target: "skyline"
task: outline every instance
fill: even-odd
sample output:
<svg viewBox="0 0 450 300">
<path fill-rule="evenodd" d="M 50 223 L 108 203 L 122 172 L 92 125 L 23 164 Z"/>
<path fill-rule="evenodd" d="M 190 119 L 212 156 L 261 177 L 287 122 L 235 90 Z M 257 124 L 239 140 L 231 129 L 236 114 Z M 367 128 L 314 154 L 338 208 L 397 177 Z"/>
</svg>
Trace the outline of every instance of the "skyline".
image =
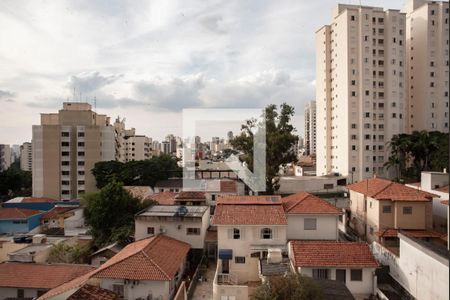
<svg viewBox="0 0 450 300">
<path fill-rule="evenodd" d="M 181 123 L 180 112 L 182 108 L 261 108 L 270 103 L 280 104 L 285 102 L 295 107 L 296 115 L 293 122 L 298 134 L 303 135 L 303 110 L 306 103 L 314 99 L 315 81 L 315 60 L 314 33 L 324 24 L 329 24 L 332 9 L 338 4 L 332 0 L 308 4 L 294 1 L 241 3 L 237 2 L 214 3 L 193 2 L 188 5 L 182 2 L 154 3 L 143 1 L 122 5 L 118 2 L 60 2 L 51 4 L 44 1 L 30 2 L 5 1 L 0 4 L 0 34 L 6 47 L 0 48 L 0 111 L 1 143 L 20 144 L 31 139 L 31 126 L 39 123 L 39 113 L 55 112 L 62 107 L 62 102 L 73 99 L 75 89 L 75 101 L 81 98 L 93 104 L 93 97 L 97 99 L 97 112 L 111 117 L 112 121 L 119 115 L 127 119 L 127 127 L 135 127 L 137 132 L 161 141 L 169 133 L 181 136 Z M 369 5 L 402 9 L 403 1 L 364 1 L 363 5 Z M 342 1 L 346 4 L 359 4 L 359 1 Z M 211 131 L 205 137 L 220 135 Z"/>
</svg>

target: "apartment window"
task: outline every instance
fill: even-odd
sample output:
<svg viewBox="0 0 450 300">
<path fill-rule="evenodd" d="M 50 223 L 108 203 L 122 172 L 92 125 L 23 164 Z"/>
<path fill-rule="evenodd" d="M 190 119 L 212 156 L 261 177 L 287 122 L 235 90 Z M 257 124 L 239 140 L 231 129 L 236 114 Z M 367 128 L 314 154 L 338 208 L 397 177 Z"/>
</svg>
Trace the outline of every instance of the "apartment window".
<svg viewBox="0 0 450 300">
<path fill-rule="evenodd" d="M 78 161 L 77 165 L 78 163 L 78 166 L 84 166 L 85 164 L 85 162 L 83 161 Z"/>
<path fill-rule="evenodd" d="M 434 87 L 434 82 L 430 82 L 430 87 Z"/>
<path fill-rule="evenodd" d="M 433 10 L 431 10 L 431 15 L 435 15 L 435 11 Z"/>
<path fill-rule="evenodd" d="M 304 221 L 304 230 L 316 230 L 317 228 L 317 219 L 315 218 L 305 218 Z"/>
<path fill-rule="evenodd" d="M 313 269 L 313 278 L 316 279 L 328 279 L 328 269 Z"/>
<path fill-rule="evenodd" d="M 272 239 L 272 230 L 269 228 L 265 228 L 261 229 L 261 239 Z"/>
<path fill-rule="evenodd" d="M 356 140 L 357 138 L 357 136 L 355 135 L 351 135 L 351 139 L 353 140 Z"/>
<path fill-rule="evenodd" d="M 403 214 L 406 215 L 411 215 L 412 213 L 412 207 L 408 206 L 404 206 L 406 207 L 403 207 Z"/>
<path fill-rule="evenodd" d="M 85 181 L 83 180 L 79 180 L 78 183 L 78 185 L 84 185 L 85 183 Z"/>
<path fill-rule="evenodd" d="M 62 132 L 61 135 L 63 137 L 69 137 L 70 135 L 70 133 L 68 132 Z"/>
<path fill-rule="evenodd" d="M 396 116 L 397 118 L 396 113 L 392 113 L 392 118 L 396 118 Z"/>
<path fill-rule="evenodd" d="M 200 235 L 200 228 L 187 228 L 186 230 L 186 234 L 189 235 Z"/>
<path fill-rule="evenodd" d="M 366 90 L 365 93 L 366 96 L 369 96 L 370 93 L 369 90 Z"/>
<path fill-rule="evenodd" d="M 370 140 L 370 135 L 368 134 L 366 135 L 365 136 L 365 140 Z"/>
<path fill-rule="evenodd" d="M 370 113 L 368 112 L 366 112 L 365 115 L 366 118 L 370 118 Z"/>
<path fill-rule="evenodd" d="M 365 123 L 364 126 L 365 129 L 370 129 L 370 127 L 371 127 L 369 123 Z"/>
<path fill-rule="evenodd" d="M 85 145 L 85 143 L 83 142 L 78 142 L 78 147 L 84 147 Z"/>
<path fill-rule="evenodd" d="M 355 16 L 352 15 L 351 17 L 351 21 L 355 21 L 356 17 L 355 19 Z"/>
<path fill-rule="evenodd" d="M 356 80 L 352 80 L 351 83 L 351 85 L 355 86 L 356 84 Z"/>
<path fill-rule="evenodd" d="M 356 92 L 354 91 L 352 91 L 351 94 L 354 98 L 356 96 Z"/>
<path fill-rule="evenodd" d="M 363 277 L 362 273 L 362 269 L 353 269 L 351 270 L 350 271 L 350 280 L 353 281 L 362 281 L 362 277 Z"/>
<path fill-rule="evenodd" d="M 64 185 L 68 185 L 71 183 L 69 181 L 65 180 L 61 181 L 61 184 Z"/>
<path fill-rule="evenodd" d="M 391 205 L 383 205 L 382 210 L 383 213 L 391 213 L 391 209 L 392 209 Z"/>
<path fill-rule="evenodd" d="M 85 135 L 85 133 L 83 132 L 78 132 L 78 137 L 84 137 Z"/>
<path fill-rule="evenodd" d="M 70 175 L 70 171 L 62 171 L 61 173 L 63 176 L 67 176 Z"/>
<path fill-rule="evenodd" d="M 234 228 L 233 231 L 233 239 L 240 239 L 240 230 L 236 228 Z"/>
<path fill-rule="evenodd" d="M 69 156 L 69 152 L 68 152 L 65 151 L 60 154 L 63 156 Z"/>
<path fill-rule="evenodd" d="M 356 146 L 354 145 L 352 145 L 352 150 L 356 150 Z"/>
<path fill-rule="evenodd" d="M 70 145 L 69 142 L 62 142 L 61 145 L 63 147 L 68 147 Z"/>
<path fill-rule="evenodd" d="M 62 166 L 66 166 L 70 165 L 70 162 L 68 161 L 62 161 L 61 164 Z"/>
<path fill-rule="evenodd" d="M 85 152 L 78 152 L 78 156 L 82 156 L 81 157 L 85 156 Z"/>
<path fill-rule="evenodd" d="M 147 234 L 152 235 L 156 234 L 155 233 L 155 228 L 153 227 L 147 227 Z"/>
<path fill-rule="evenodd" d="M 430 61 L 430 66 L 433 67 L 434 67 L 434 61 Z"/>
<path fill-rule="evenodd" d="M 354 123 L 352 123 L 351 126 L 352 129 L 356 129 L 356 124 Z"/>
<path fill-rule="evenodd" d="M 243 256 L 236 256 L 235 259 L 235 263 L 238 264 L 245 264 L 245 257 Z"/>
<path fill-rule="evenodd" d="M 78 175 L 85 175 L 85 171 L 78 171 Z"/>
</svg>

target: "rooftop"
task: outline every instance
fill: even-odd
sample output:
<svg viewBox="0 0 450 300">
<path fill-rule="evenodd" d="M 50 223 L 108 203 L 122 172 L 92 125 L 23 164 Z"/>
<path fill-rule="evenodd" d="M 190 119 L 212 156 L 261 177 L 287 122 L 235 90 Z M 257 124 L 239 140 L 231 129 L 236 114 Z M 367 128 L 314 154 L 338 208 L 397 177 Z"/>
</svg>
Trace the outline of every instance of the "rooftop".
<svg viewBox="0 0 450 300">
<path fill-rule="evenodd" d="M 333 214 L 338 215 L 343 213 L 338 209 L 326 201 L 318 197 L 305 192 L 301 192 L 282 198 L 283 208 L 287 214 Z"/>
<path fill-rule="evenodd" d="M 435 231 L 423 230 L 400 230 L 389 228 L 391 229 L 386 229 L 376 232 L 376 235 L 380 237 L 397 237 L 399 232 L 400 232 L 405 235 L 410 237 L 421 238 L 440 238 L 444 235 L 440 233 Z"/>
<path fill-rule="evenodd" d="M 58 201 L 56 200 L 51 198 L 43 197 L 17 197 L 4 202 L 7 203 L 52 203 Z"/>
<path fill-rule="evenodd" d="M 264 276 L 270 276 L 283 275 L 290 272 L 290 263 L 288 258 L 283 258 L 282 262 L 280 263 L 269 263 L 268 264 L 267 259 L 261 259 L 260 262 L 261 274 Z"/>
<path fill-rule="evenodd" d="M 135 198 L 139 199 L 140 200 L 145 200 L 145 199 L 153 194 L 153 190 L 148 186 L 123 186 L 124 189 L 128 192 Z"/>
<path fill-rule="evenodd" d="M 79 208 L 75 206 L 56 206 L 54 208 L 42 215 L 42 219 L 54 219 L 64 215 L 66 213 L 77 208 Z"/>
<path fill-rule="evenodd" d="M 178 194 L 174 192 L 170 192 L 166 191 L 168 192 L 162 192 L 154 194 L 150 196 L 149 195 L 149 199 L 153 200 L 157 202 L 161 205 L 174 205 L 175 197 Z"/>
<path fill-rule="evenodd" d="M 437 197 L 439 196 L 429 193 L 388 180 L 384 179 L 376 178 L 370 178 L 347 186 L 349 190 L 357 192 L 373 198 L 379 200 L 402 201 L 427 202 L 432 200 L 433 197 Z"/>
<path fill-rule="evenodd" d="M 117 300 L 121 299 L 120 295 L 112 291 L 95 286 L 87 284 L 80 288 L 68 298 L 66 299 L 69 300 Z"/>
<path fill-rule="evenodd" d="M 26 288 L 51 289 L 82 275 L 85 274 L 94 269 L 92 266 L 69 264 L 44 264 L 28 263 L 9 262 L 0 264 L 0 286 L 3 287 Z"/>
<path fill-rule="evenodd" d="M 281 196 L 277 195 L 261 195 L 257 196 L 253 195 L 242 195 L 238 196 L 234 195 L 228 195 L 224 196 L 219 196 L 217 202 L 217 204 L 231 204 L 248 205 L 252 204 L 257 205 L 268 205 L 281 204 Z"/>
<path fill-rule="evenodd" d="M 137 214 L 136 217 L 156 216 L 157 217 L 174 217 L 178 216 L 189 217 L 196 217 L 201 218 L 209 208 L 208 206 L 193 206 L 171 205 L 156 205 L 149 207 L 145 210 Z"/>
<path fill-rule="evenodd" d="M 176 196 L 175 194 L 175 199 L 180 200 L 184 199 L 195 200 L 206 200 L 206 197 L 204 192 L 188 191 L 181 191 L 183 192 L 179 192 Z"/>
<path fill-rule="evenodd" d="M 363 242 L 324 241 L 312 241 L 294 240 L 290 242 L 293 259 L 293 263 L 295 267 L 334 267 L 357 268 L 376 268 L 378 264 L 371 252 L 367 243 Z"/>
<path fill-rule="evenodd" d="M 41 211 L 37 210 L 26 209 L 20 208 L 0 208 L 0 220 L 19 219 L 25 219 L 30 217 L 41 213 Z"/>
</svg>

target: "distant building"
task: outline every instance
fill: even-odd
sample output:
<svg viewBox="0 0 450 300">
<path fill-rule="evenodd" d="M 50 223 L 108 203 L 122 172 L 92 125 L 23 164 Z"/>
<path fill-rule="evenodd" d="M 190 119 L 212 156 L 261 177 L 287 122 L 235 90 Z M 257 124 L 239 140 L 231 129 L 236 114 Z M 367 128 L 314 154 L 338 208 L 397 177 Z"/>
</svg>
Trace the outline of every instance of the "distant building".
<svg viewBox="0 0 450 300">
<path fill-rule="evenodd" d="M 115 160 L 115 135 L 114 128 L 110 123 L 109 117 L 98 114 L 91 109 L 91 105 L 87 103 L 66 102 L 58 113 L 51 113 L 41 114 L 41 124 L 33 126 L 32 148 L 33 152 L 33 197 L 47 197 L 66 200 L 78 199 L 82 194 L 96 190 L 96 181 L 91 171 L 96 162 L 103 161 Z"/>
<path fill-rule="evenodd" d="M 161 153 L 164 154 L 168 155 L 171 154 L 171 145 L 169 141 L 162 141 L 160 145 L 161 145 Z"/>
<path fill-rule="evenodd" d="M 8 170 L 11 164 L 11 159 L 12 157 L 10 145 L 2 144 L 0 144 L 0 171 L 3 171 Z"/>
<path fill-rule="evenodd" d="M 32 171 L 32 143 L 28 142 L 24 142 L 20 147 L 20 166 L 22 170 L 27 171 Z"/>
<path fill-rule="evenodd" d="M 121 119 L 118 117 L 114 124 L 117 145 L 116 158 L 117 161 L 126 162 L 130 161 L 150 159 L 152 156 L 152 139 L 146 136 L 142 135 L 136 135 L 134 128 L 129 129 L 125 129 L 125 119 Z"/>
<path fill-rule="evenodd" d="M 305 107 L 304 113 L 305 125 L 305 137 L 304 141 L 305 145 L 305 155 L 312 155 L 316 153 L 316 101 L 310 101 Z"/>
</svg>

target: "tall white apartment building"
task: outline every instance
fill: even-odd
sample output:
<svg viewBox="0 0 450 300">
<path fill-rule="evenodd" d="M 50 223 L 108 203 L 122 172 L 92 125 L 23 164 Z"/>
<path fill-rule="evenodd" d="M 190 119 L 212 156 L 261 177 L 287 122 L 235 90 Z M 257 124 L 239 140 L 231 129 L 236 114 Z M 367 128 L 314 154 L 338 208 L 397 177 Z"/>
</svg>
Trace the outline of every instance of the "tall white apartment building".
<svg viewBox="0 0 450 300">
<path fill-rule="evenodd" d="M 4 171 L 10 168 L 12 158 L 11 149 L 10 145 L 6 144 L 0 144 L 0 171 Z"/>
<path fill-rule="evenodd" d="M 114 124 L 116 139 L 117 150 L 116 151 L 116 160 L 118 161 L 125 162 L 137 160 L 141 160 L 150 159 L 152 156 L 152 139 L 146 136 L 142 135 L 136 135 L 134 128 L 129 129 L 125 129 L 125 119 L 121 119 L 118 117 Z"/>
<path fill-rule="evenodd" d="M 419 130 L 449 132 L 449 2 L 418 0 L 409 0 L 406 6 L 406 41 L 407 75 L 409 82 L 407 99 L 410 111 L 408 115 L 408 132 Z"/>
<path fill-rule="evenodd" d="M 305 107 L 304 111 L 305 125 L 305 155 L 311 155 L 316 154 L 316 101 L 310 101 Z"/>
<path fill-rule="evenodd" d="M 383 166 L 389 155 L 386 143 L 394 134 L 403 133 L 406 129 L 406 114 L 407 104 L 405 86 L 406 69 L 405 56 L 405 14 L 397 10 L 383 10 L 383 8 L 340 4 L 334 9 L 332 24 L 321 27 L 316 33 L 316 64 L 317 148 L 317 176 L 335 173 L 349 176 L 351 182 L 376 175 L 389 176 Z"/>
<path fill-rule="evenodd" d="M 27 171 L 32 171 L 32 143 L 28 142 L 24 142 L 20 147 L 20 166 L 22 170 Z"/>
<path fill-rule="evenodd" d="M 49 113 L 41 114 L 41 125 L 33 125 L 32 138 L 32 174 L 33 196 L 67 200 L 78 199 L 82 194 L 96 190 L 96 181 L 91 171 L 96 162 L 115 160 L 115 133 L 108 116 L 99 114 L 93 111 L 90 104 L 86 103 L 66 102 L 58 113 Z"/>
</svg>

